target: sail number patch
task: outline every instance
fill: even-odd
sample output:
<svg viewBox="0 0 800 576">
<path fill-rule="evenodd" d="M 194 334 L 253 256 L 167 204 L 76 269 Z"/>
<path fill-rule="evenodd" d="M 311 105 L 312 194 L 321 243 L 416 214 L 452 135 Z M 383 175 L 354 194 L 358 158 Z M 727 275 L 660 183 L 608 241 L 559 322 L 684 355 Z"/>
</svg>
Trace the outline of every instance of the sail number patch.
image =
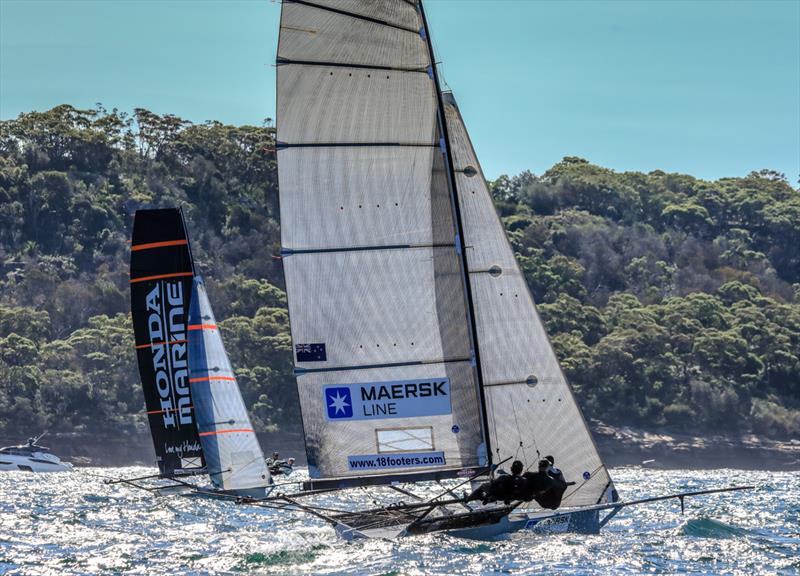
<svg viewBox="0 0 800 576">
<path fill-rule="evenodd" d="M 328 420 L 359 420 L 414 417 L 450 414 L 452 410 L 450 396 L 450 382 L 448 378 L 426 379 L 354 384 L 330 385 L 323 388 L 324 401 Z"/>
</svg>

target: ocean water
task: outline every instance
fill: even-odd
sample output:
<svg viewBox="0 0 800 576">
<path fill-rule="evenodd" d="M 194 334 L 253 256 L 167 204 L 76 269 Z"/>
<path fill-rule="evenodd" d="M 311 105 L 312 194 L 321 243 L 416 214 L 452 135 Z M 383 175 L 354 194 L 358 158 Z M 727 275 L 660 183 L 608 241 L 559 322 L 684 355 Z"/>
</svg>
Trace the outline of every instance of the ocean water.
<svg viewBox="0 0 800 576">
<path fill-rule="evenodd" d="M 148 468 L 86 468 L 67 473 L 43 474 L 0 472 L 0 574 L 51 575 L 96 574 L 373 574 L 396 575 L 437 574 L 524 574 L 544 572 L 551 574 L 800 574 L 800 473 L 775 473 L 732 470 L 696 471 L 625 468 L 611 470 L 622 499 L 634 499 L 680 491 L 749 484 L 758 486 L 752 491 L 687 498 L 684 516 L 676 500 L 622 510 L 598 535 L 540 535 L 522 531 L 490 541 L 475 541 L 439 534 L 388 541 L 343 542 L 325 522 L 309 516 L 201 498 L 159 497 L 122 485 L 105 485 L 103 477 L 128 477 L 152 473 Z M 350 491 L 348 501 L 368 505 L 375 496 L 365 491 Z M 318 501 L 332 504 L 337 497 L 327 495 Z"/>
</svg>

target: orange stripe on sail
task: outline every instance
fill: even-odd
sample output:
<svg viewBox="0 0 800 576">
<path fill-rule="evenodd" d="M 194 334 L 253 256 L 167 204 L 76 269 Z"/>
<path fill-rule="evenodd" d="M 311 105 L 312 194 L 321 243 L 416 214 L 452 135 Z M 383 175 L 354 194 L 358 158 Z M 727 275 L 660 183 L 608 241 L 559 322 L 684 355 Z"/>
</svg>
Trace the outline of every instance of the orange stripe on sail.
<svg viewBox="0 0 800 576">
<path fill-rule="evenodd" d="M 198 324 L 196 325 L 190 325 L 188 326 L 188 330 L 201 330 L 205 329 L 210 330 L 215 330 L 217 329 L 217 325 L 211 324 Z"/>
<path fill-rule="evenodd" d="M 156 280 L 168 278 L 179 277 L 193 276 L 193 272 L 176 272 L 178 273 L 173 273 L 158 275 L 135 278 L 130 278 L 130 283 L 134 283 L 152 280 Z"/>
<path fill-rule="evenodd" d="M 139 244 L 131 246 L 131 251 L 137 251 L 172 246 L 187 245 L 189 240 L 183 239 L 181 240 L 175 240 L 158 242 Z"/>
<path fill-rule="evenodd" d="M 255 431 L 252 429 L 229 429 L 225 430 L 220 430 L 216 431 L 204 432 L 199 433 L 199 436 L 206 436 L 223 434 L 230 433 L 250 433 Z"/>
<path fill-rule="evenodd" d="M 189 405 L 181 408 L 180 409 L 176 408 L 171 408 L 160 410 L 148 411 L 144 412 L 149 415 L 152 414 L 161 414 L 171 412 L 178 412 L 179 410 L 186 409 L 193 409 L 193 406 Z"/>
<path fill-rule="evenodd" d="M 231 381 L 236 381 L 235 377 L 221 376 L 206 376 L 208 377 L 190 378 L 188 382 L 192 383 L 204 381 L 218 380 Z"/>
<path fill-rule="evenodd" d="M 176 340 L 164 342 L 155 342 L 147 344 L 137 345 L 134 348 L 139 349 L 150 348 L 154 346 L 178 344 L 179 343 L 186 343 L 189 341 L 184 339 L 185 340 Z"/>
</svg>

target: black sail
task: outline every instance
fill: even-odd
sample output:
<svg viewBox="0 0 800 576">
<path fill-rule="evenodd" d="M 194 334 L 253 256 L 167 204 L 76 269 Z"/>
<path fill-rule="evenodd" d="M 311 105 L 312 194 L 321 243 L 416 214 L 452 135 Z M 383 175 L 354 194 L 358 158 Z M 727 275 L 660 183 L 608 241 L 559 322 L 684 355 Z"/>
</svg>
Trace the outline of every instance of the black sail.
<svg viewBox="0 0 800 576">
<path fill-rule="evenodd" d="M 135 217 L 132 236 L 130 270 L 131 308 L 138 362 L 148 418 L 160 472 L 166 476 L 197 471 L 205 467 L 190 393 L 187 331 L 190 299 L 194 274 L 192 258 L 182 212 L 178 209 L 137 210 Z"/>
</svg>

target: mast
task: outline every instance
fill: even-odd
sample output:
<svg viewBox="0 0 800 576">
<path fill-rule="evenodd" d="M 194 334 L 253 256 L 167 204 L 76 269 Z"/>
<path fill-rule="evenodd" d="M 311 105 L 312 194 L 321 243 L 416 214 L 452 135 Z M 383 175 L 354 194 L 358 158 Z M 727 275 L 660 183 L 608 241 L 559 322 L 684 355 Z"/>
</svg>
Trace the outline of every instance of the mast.
<svg viewBox="0 0 800 576">
<path fill-rule="evenodd" d="M 423 6 L 422 0 L 417 0 L 419 10 L 423 24 L 422 32 L 427 46 L 431 64 L 431 73 L 435 86 L 437 102 L 437 119 L 441 137 L 440 145 L 442 153 L 445 157 L 447 178 L 455 218 L 456 232 L 456 245 L 462 267 L 462 276 L 463 286 L 467 301 L 467 308 L 474 359 L 474 364 L 479 396 L 483 434 L 486 445 L 487 465 L 492 465 L 492 453 L 490 443 L 489 425 L 485 399 L 484 388 L 472 291 L 469 279 L 469 271 L 466 253 L 465 236 L 463 230 L 463 224 L 452 156 L 450 152 L 451 148 L 444 109 L 444 105 L 436 61 L 427 20 Z"/>
<path fill-rule="evenodd" d="M 282 252 L 294 349 L 294 360 L 310 473 L 315 482 L 386 483 L 402 478 L 431 479 L 471 474 L 489 459 L 488 434 L 476 368 L 474 336 L 463 269 L 464 244 L 452 193 L 454 164 L 445 165 L 443 100 L 434 81 L 424 22 L 415 0 L 384 0 L 369 2 L 286 0 L 282 5 L 277 74 L 278 153 Z"/>
</svg>

